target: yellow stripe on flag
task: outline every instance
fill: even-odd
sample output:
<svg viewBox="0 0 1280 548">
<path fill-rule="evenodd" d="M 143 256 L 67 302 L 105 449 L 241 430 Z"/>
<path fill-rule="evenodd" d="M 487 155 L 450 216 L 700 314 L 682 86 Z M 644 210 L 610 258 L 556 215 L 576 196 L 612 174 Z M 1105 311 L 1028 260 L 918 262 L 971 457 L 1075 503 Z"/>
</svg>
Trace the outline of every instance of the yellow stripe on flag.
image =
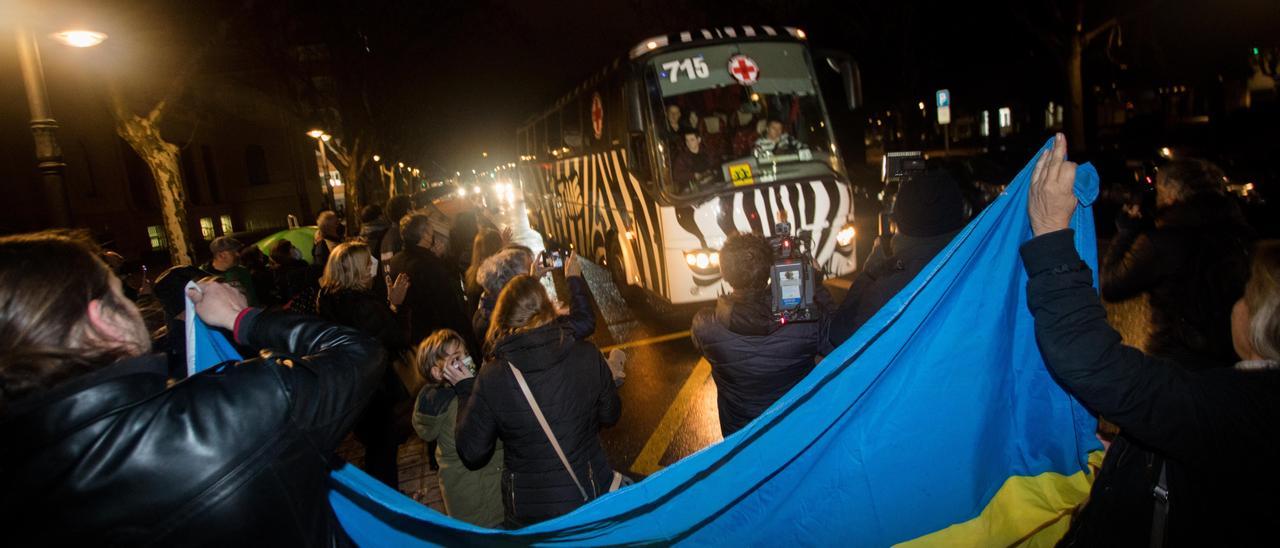
<svg viewBox="0 0 1280 548">
<path fill-rule="evenodd" d="M 944 529 L 897 545 L 902 547 L 957 546 L 1016 546 L 1029 547 L 1052 546 L 1063 537 L 1069 526 L 1071 517 L 1078 505 L 1086 500 L 1095 475 L 1093 471 L 1101 467 L 1103 451 L 1095 451 L 1089 455 L 1089 472 L 1082 471 L 1069 476 L 1051 472 L 1033 476 L 1018 476 L 1007 479 L 978 517 L 952 525 Z"/>
</svg>

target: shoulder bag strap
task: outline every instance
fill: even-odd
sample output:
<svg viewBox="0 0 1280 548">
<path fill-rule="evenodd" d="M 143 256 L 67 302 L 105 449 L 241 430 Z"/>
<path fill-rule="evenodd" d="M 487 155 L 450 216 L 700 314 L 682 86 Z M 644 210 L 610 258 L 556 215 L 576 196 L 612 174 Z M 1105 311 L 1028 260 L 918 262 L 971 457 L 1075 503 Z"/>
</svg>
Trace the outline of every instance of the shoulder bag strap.
<svg viewBox="0 0 1280 548">
<path fill-rule="evenodd" d="M 560 460 L 582 495 L 584 502 L 589 500 L 586 491 L 573 470 L 531 392 L 521 372 L 509 362 L 508 364 L 516 379 L 537 420 Z"/>
<path fill-rule="evenodd" d="M 1150 538 L 1150 547 L 1159 548 L 1164 546 L 1167 529 L 1167 521 L 1169 513 L 1169 493 L 1167 479 L 1167 461 L 1163 461 L 1161 465 L 1157 484 L 1153 490 L 1154 505 Z"/>
</svg>

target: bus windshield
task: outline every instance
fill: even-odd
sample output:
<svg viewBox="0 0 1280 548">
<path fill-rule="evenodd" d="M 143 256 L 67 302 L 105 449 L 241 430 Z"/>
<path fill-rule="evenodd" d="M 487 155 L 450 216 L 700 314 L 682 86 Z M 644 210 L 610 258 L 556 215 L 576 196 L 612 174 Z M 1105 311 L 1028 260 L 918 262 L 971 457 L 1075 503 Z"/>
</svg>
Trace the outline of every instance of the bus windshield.
<svg viewBox="0 0 1280 548">
<path fill-rule="evenodd" d="M 664 184 L 670 194 L 686 198 L 728 187 L 831 174 L 837 168 L 832 135 L 803 46 L 795 43 L 747 43 L 713 45 L 656 55 L 650 63 L 647 74 L 657 132 L 658 153 L 664 173 Z"/>
</svg>

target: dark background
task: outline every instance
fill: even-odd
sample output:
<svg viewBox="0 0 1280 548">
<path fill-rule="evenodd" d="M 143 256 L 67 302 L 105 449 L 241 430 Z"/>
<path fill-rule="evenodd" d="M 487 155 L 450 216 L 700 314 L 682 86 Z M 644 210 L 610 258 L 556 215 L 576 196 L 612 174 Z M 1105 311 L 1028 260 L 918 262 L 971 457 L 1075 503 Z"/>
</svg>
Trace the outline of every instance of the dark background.
<svg viewBox="0 0 1280 548">
<path fill-rule="evenodd" d="M 1046 42 L 1051 29 L 1063 29 L 1054 12 L 1069 19 L 1076 2 L 919 2 L 751 1 L 694 3 L 671 1 L 512 2 L 322 1 L 52 1 L 20 15 L 54 29 L 81 23 L 112 35 L 93 70 L 108 71 L 127 88 L 159 89 L 197 58 L 201 73 L 233 72 L 243 56 L 279 63 L 281 74 L 291 71 L 285 50 L 298 44 L 323 43 L 329 48 L 334 77 L 344 96 L 342 118 L 347 125 L 362 125 L 378 136 L 380 151 L 438 172 L 482 168 L 514 160 L 514 128 L 586 77 L 649 36 L 714 25 L 785 24 L 805 29 L 814 47 L 848 51 L 860 62 L 866 99 L 871 109 L 907 108 L 922 100 L 931 105 L 933 90 L 949 87 L 957 109 L 966 104 L 1063 100 L 1066 91 L 1061 64 Z M 1275 44 L 1280 32 L 1280 2 L 1269 0 L 1199 1 L 1195 0 L 1129 1 L 1083 3 L 1086 27 L 1119 16 L 1121 24 L 1120 44 L 1107 37 L 1091 46 L 1085 56 L 1085 86 L 1101 81 L 1204 82 L 1247 74 L 1246 51 Z M 4 109 L 26 109 L 20 101 L 7 101 Z"/>
</svg>

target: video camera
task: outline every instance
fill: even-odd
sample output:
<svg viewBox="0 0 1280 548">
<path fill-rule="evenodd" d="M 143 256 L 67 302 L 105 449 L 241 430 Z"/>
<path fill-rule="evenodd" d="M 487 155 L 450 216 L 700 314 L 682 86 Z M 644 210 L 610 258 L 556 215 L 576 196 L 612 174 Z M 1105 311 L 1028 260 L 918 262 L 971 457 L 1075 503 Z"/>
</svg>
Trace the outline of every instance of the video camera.
<svg viewBox="0 0 1280 548">
<path fill-rule="evenodd" d="M 879 230 L 883 245 L 887 245 L 892 237 L 891 219 L 897 192 L 901 184 L 917 175 L 924 173 L 928 169 L 921 151 L 903 151 L 901 152 L 889 152 L 882 158 L 882 181 L 884 185 L 879 197 L 883 206 L 879 221 Z"/>
<path fill-rule="evenodd" d="M 775 224 L 774 235 L 767 240 L 774 252 L 774 260 L 771 267 L 772 313 L 775 321 L 784 324 L 791 322 L 817 319 L 814 303 L 815 276 L 810 246 L 810 236 L 805 230 L 792 237 L 790 223 L 784 221 Z"/>
</svg>

